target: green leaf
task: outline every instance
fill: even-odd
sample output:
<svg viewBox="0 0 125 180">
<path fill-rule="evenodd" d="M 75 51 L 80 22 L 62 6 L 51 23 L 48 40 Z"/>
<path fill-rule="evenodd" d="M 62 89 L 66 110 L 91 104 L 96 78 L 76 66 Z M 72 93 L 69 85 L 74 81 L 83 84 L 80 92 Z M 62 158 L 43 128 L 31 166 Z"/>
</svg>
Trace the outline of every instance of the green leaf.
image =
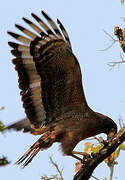
<svg viewBox="0 0 125 180">
<path fill-rule="evenodd" d="M 114 160 L 115 157 L 115 159 L 119 156 L 120 152 L 117 148 L 111 155 L 111 156 Z"/>
<path fill-rule="evenodd" d="M 5 127 L 1 121 L 0 122 L 0 131 L 3 132 Z"/>
<path fill-rule="evenodd" d="M 96 153 L 97 152 L 103 147 L 103 145 L 99 145 L 95 147 L 92 147 L 92 152 Z"/>
<path fill-rule="evenodd" d="M 5 166 L 9 164 L 10 163 L 4 155 L 1 159 L 0 157 L 0 167 L 3 166 Z"/>
<path fill-rule="evenodd" d="M 123 144 L 122 144 L 118 147 L 122 150 L 125 150 L 125 145 Z"/>
</svg>

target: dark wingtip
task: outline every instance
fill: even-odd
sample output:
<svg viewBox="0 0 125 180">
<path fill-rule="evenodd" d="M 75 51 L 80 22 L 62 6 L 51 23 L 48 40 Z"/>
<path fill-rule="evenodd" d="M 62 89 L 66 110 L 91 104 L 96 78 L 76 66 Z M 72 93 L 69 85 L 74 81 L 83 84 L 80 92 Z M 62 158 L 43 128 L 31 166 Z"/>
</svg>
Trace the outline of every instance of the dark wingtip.
<svg viewBox="0 0 125 180">
<path fill-rule="evenodd" d="M 17 24 L 15 24 L 15 27 L 22 31 L 23 31 L 25 30 L 26 29 L 21 26 Z"/>
<path fill-rule="evenodd" d="M 45 13 L 42 9 L 41 12 L 42 14 L 46 14 Z"/>
<path fill-rule="evenodd" d="M 57 23 L 64 29 L 62 24 L 60 20 L 57 18 Z"/>
<path fill-rule="evenodd" d="M 18 39 L 19 35 L 15 33 L 8 31 L 7 32 L 8 34 L 13 37 L 17 39 Z"/>
<path fill-rule="evenodd" d="M 60 20 L 58 19 L 57 18 L 57 23 L 58 23 L 61 29 L 65 31 L 65 29 Z"/>
<path fill-rule="evenodd" d="M 60 22 L 58 18 L 57 19 L 57 23 L 60 24 Z"/>
<path fill-rule="evenodd" d="M 25 17 L 21 18 L 28 24 L 32 24 L 32 22 L 26 18 Z"/>
<path fill-rule="evenodd" d="M 40 20 L 40 19 L 36 14 L 32 13 L 31 14 L 31 15 L 35 20 L 39 22 Z"/>
<path fill-rule="evenodd" d="M 51 20 L 49 16 L 42 10 L 41 12 L 44 17 L 49 20 Z"/>
<path fill-rule="evenodd" d="M 19 48 L 18 47 L 18 44 L 13 42 L 10 42 L 9 40 L 8 44 L 9 46 L 15 49 Z"/>
</svg>

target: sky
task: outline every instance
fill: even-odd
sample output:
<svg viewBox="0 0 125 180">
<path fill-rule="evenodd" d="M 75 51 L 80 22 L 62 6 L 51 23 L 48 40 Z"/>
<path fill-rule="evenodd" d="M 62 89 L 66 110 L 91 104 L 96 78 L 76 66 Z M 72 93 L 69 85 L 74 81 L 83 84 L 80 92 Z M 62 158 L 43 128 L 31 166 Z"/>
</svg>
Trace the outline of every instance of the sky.
<svg viewBox="0 0 125 180">
<path fill-rule="evenodd" d="M 10 1 L 5 0 L 1 2 L 0 11 L 0 69 L 0 80 L 1 84 L 0 93 L 0 106 L 5 106 L 5 110 L 0 111 L 0 120 L 2 120 L 4 124 L 8 124 L 25 117 L 25 115 L 19 93 L 17 74 L 11 61 L 13 57 L 10 52 L 10 49 L 7 42 L 13 39 L 6 33 L 9 30 L 17 32 L 14 26 L 15 22 L 24 26 L 24 23 L 21 18 L 26 17 L 32 19 L 30 15 L 32 11 L 41 17 L 41 10 L 43 10 L 49 14 L 54 21 L 59 18 L 67 30 L 72 44 L 73 51 L 77 58 L 80 64 L 82 73 L 83 85 L 87 101 L 90 107 L 95 111 L 105 114 L 114 120 L 118 125 L 118 119 L 121 115 L 125 123 L 125 113 L 124 109 L 125 103 L 125 85 L 124 81 L 125 69 L 125 63 L 111 70 L 107 64 L 112 61 L 120 61 L 120 51 L 125 59 L 125 57 L 120 48 L 118 43 L 106 51 L 100 51 L 107 47 L 112 43 L 108 36 L 104 32 L 104 30 L 113 36 L 115 26 L 124 27 L 124 23 L 121 17 L 125 17 L 125 5 L 121 5 L 119 0 L 101 0 L 85 1 L 81 0 L 77 1 L 69 0 L 64 0 L 58 1 L 59 0 L 48 1 L 50 0 L 43 1 L 39 0 L 33 1 L 25 0 L 18 1 L 14 0 Z M 59 144 L 55 144 L 49 149 L 38 154 L 32 162 L 23 170 L 14 164 L 17 159 L 24 154 L 24 152 L 39 138 L 32 135 L 19 132 L 10 131 L 0 136 L 0 155 L 7 155 L 9 160 L 11 161 L 11 164 L 0 169 L 0 178 L 6 180 L 25 180 L 26 178 L 30 178 L 30 180 L 40 180 L 41 175 L 46 174 L 50 175 L 55 174 L 55 170 L 49 162 L 49 156 L 52 156 L 54 161 L 58 163 L 60 168 L 64 166 L 63 176 L 65 180 L 69 180 L 73 178 L 75 165 L 76 160 L 70 157 L 63 156 L 61 152 Z M 124 152 L 122 152 L 118 160 L 119 164 L 115 168 L 114 177 L 118 177 L 119 180 L 124 179 Z M 94 176 L 98 177 L 101 180 L 103 180 L 105 176 L 109 176 L 109 170 L 103 162 L 94 172 Z M 75 149 L 83 151 L 85 141 L 82 141 Z"/>
</svg>

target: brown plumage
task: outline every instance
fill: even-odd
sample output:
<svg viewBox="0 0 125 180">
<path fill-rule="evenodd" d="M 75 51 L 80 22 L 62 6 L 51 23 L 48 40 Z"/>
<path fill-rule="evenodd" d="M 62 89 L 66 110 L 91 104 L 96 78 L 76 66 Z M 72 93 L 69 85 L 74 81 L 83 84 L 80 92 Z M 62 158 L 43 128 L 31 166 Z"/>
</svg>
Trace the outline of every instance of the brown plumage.
<svg viewBox="0 0 125 180">
<path fill-rule="evenodd" d="M 32 130 L 31 125 L 27 118 L 25 118 L 21 120 L 11 124 L 7 126 L 6 126 L 4 130 L 9 130 L 13 129 L 17 131 L 23 130 L 23 132 L 31 132 L 32 134 Z"/>
<path fill-rule="evenodd" d="M 106 116 L 95 112 L 89 107 L 86 101 L 82 85 L 82 79 L 80 67 L 78 62 L 72 51 L 71 44 L 67 33 L 61 22 L 57 19 L 60 29 L 57 26 L 53 21 L 46 13 L 42 11 L 42 14 L 47 21 L 50 27 L 41 19 L 32 13 L 32 17 L 36 20 L 41 27 L 38 26 L 25 18 L 22 19 L 32 28 L 37 32 L 34 33 L 23 27 L 16 24 L 16 27 L 27 36 L 23 36 L 12 32 L 7 32 L 17 40 L 21 42 L 20 44 L 13 42 L 9 42 L 9 45 L 13 48 L 11 52 L 16 58 L 13 59 L 13 63 L 18 74 L 19 80 L 18 80 L 21 91 L 20 93 L 22 98 L 23 104 L 27 118 L 24 120 L 7 127 L 7 128 L 24 129 L 24 131 L 29 131 L 35 135 L 42 134 L 38 141 L 17 161 L 17 165 L 21 163 L 26 159 L 24 166 L 26 166 L 40 150 L 44 150 L 51 146 L 55 142 L 61 142 L 62 150 L 65 155 L 70 155 L 78 159 L 79 159 L 73 152 L 74 147 L 82 140 L 100 133 L 105 133 L 108 135 L 112 135 L 116 133 L 117 129 L 115 122 Z M 28 126 L 29 130 L 25 130 Z M 27 125 L 27 121 L 29 121 Z"/>
</svg>

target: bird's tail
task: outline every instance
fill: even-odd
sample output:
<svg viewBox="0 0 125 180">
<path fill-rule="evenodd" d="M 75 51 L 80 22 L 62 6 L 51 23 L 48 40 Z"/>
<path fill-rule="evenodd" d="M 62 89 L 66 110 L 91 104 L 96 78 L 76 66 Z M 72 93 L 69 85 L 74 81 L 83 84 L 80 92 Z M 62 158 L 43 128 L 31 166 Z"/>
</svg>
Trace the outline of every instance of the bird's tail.
<svg viewBox="0 0 125 180">
<path fill-rule="evenodd" d="M 28 151 L 25 152 L 25 153 L 15 164 L 19 165 L 20 164 L 25 160 L 24 164 L 22 165 L 22 169 L 23 168 L 28 165 L 37 154 L 40 150 L 42 150 L 46 149 L 52 145 L 53 144 L 53 140 L 50 135 L 52 134 L 48 131 L 49 132 L 47 132 L 42 136 L 30 147 Z"/>
</svg>

